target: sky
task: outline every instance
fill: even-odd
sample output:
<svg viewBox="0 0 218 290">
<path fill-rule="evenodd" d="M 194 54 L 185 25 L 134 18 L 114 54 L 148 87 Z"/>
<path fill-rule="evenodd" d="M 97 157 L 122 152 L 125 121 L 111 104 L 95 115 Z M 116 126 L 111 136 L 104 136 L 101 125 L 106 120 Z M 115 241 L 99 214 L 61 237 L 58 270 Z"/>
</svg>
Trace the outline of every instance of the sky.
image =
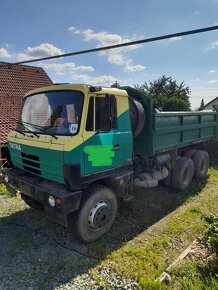
<svg viewBox="0 0 218 290">
<path fill-rule="evenodd" d="M 187 1 L 171 0 L 86 0 L 18 0 L 1 0 L 0 35 L 0 61 L 9 62 L 14 62 L 88 49 L 179 32 L 211 26 L 218 25 L 218 0 L 191 0 Z M 53 81 L 59 83 L 81 83 L 105 86 L 109 86 L 116 81 L 121 85 L 134 85 L 156 80 L 163 75 L 170 76 L 179 83 L 182 82 L 191 89 L 190 101 L 193 109 L 199 107 L 202 99 L 207 103 L 218 95 L 218 30 L 189 36 L 173 38 L 166 40 L 101 52 L 77 56 L 68 57 L 49 61 L 31 63 L 31 65 L 43 67 Z"/>
</svg>

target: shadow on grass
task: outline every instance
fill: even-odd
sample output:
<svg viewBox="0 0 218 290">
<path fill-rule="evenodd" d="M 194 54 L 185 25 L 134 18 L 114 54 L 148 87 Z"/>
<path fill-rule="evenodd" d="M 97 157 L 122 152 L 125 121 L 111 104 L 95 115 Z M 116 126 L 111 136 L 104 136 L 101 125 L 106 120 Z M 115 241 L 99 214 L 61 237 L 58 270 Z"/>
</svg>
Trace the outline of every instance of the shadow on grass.
<svg viewBox="0 0 218 290">
<path fill-rule="evenodd" d="M 206 179 L 200 183 L 193 182 L 191 188 L 187 191 L 180 193 L 168 188 L 161 186 L 154 189 L 135 189 L 136 197 L 130 204 L 122 204 L 115 222 L 111 230 L 100 240 L 90 244 L 86 244 L 76 241 L 70 228 L 64 228 L 46 219 L 45 212 L 28 209 L 18 211 L 9 216 L 0 218 L 0 250 L 0 279 L 3 283 L 16 283 L 16 287 L 11 289 L 23 289 L 29 287 L 33 287 L 33 289 L 53 289 L 57 286 L 67 283 L 79 275 L 87 273 L 89 269 L 99 264 L 100 261 L 113 251 L 119 248 L 184 203 L 187 198 L 200 192 L 208 180 Z"/>
</svg>

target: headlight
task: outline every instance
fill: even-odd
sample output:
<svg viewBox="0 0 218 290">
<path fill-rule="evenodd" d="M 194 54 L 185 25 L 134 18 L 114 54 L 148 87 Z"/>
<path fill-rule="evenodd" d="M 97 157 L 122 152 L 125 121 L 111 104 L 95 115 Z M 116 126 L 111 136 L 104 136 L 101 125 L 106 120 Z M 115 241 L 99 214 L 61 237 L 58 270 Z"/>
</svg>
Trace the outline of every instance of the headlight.
<svg viewBox="0 0 218 290">
<path fill-rule="evenodd" d="M 51 207 L 54 207 L 55 205 L 55 200 L 54 196 L 49 196 L 49 199 L 48 200 Z"/>
<path fill-rule="evenodd" d="M 9 179 L 7 175 L 5 175 L 4 179 L 7 184 L 9 181 Z"/>
</svg>

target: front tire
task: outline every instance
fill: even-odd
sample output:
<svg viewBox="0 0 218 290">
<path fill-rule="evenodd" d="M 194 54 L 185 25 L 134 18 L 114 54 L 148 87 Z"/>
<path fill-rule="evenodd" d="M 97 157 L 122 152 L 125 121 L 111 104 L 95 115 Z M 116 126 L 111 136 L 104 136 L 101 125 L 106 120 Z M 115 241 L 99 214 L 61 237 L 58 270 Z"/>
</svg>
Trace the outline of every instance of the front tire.
<svg viewBox="0 0 218 290">
<path fill-rule="evenodd" d="M 115 219 L 117 212 L 117 199 L 115 195 L 112 190 L 105 186 L 101 185 L 94 185 L 87 189 L 87 190 L 84 194 L 86 195 L 83 201 L 80 209 L 77 216 L 76 227 L 76 236 L 81 240 L 85 242 L 92 242 L 98 239 L 110 229 Z"/>
</svg>

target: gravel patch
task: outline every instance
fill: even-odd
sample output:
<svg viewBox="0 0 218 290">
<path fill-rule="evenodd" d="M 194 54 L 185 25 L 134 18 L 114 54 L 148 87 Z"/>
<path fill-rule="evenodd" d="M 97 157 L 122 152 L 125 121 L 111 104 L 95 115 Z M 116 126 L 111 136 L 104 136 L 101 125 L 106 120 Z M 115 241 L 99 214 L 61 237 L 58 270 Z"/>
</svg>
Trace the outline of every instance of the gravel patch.
<svg viewBox="0 0 218 290">
<path fill-rule="evenodd" d="M 77 277 L 70 282 L 64 285 L 54 288 L 57 290 L 64 290 L 73 289 L 71 290 L 81 289 L 86 290 L 91 289 L 95 290 L 102 289 L 112 289 L 110 290 L 120 289 L 127 290 L 138 289 L 139 285 L 138 283 L 133 280 L 122 277 L 118 275 L 114 272 L 108 267 L 104 267 L 98 271 L 98 275 L 95 277 L 93 277 L 91 271 L 90 271 L 86 274 Z"/>
<path fill-rule="evenodd" d="M 78 289 L 138 289 L 138 284 L 134 281 L 118 275 L 108 265 L 97 272 L 96 265 L 98 269 L 100 262 L 106 258 L 108 254 L 118 249 L 169 212 L 175 209 L 178 205 L 180 201 L 175 195 L 172 196 L 165 188 L 159 187 L 157 191 L 152 190 L 140 191 L 136 192 L 136 197 L 131 204 L 123 206 L 120 210 L 114 225 L 108 234 L 98 241 L 87 245 L 79 242 L 75 239 L 70 229 L 64 228 L 46 219 L 45 214 L 31 209 L 18 197 L 11 198 L 4 195 L 0 195 L 1 200 L 0 217 L 0 290 L 29 290 Z"/>
</svg>

